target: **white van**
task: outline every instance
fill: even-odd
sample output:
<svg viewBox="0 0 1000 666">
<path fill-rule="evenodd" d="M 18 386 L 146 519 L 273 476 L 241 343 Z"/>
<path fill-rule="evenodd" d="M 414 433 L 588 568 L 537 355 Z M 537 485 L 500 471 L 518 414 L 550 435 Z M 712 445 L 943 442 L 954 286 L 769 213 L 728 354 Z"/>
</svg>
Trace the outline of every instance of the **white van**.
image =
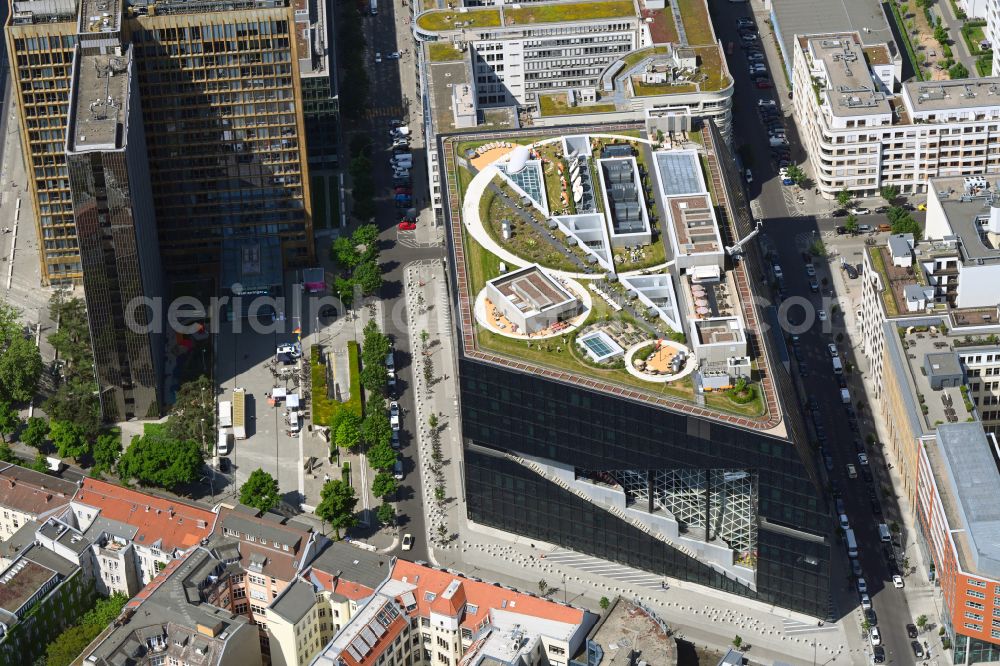
<svg viewBox="0 0 1000 666">
<path fill-rule="evenodd" d="M 228 455 L 232 448 L 233 436 L 228 430 L 224 428 L 218 429 L 217 456 L 224 456 Z"/>
<path fill-rule="evenodd" d="M 221 428 L 227 428 L 232 426 L 232 405 L 230 401 L 219 401 L 219 415 L 218 417 L 219 421 L 218 426 Z"/>
<path fill-rule="evenodd" d="M 842 403 L 847 404 L 851 404 L 851 397 L 848 389 L 844 388 L 845 389 L 841 389 L 841 397 Z"/>
<path fill-rule="evenodd" d="M 843 366 L 840 358 L 837 356 L 831 360 L 834 373 L 838 375 L 843 374 Z"/>
<path fill-rule="evenodd" d="M 880 536 L 881 541 L 888 543 L 891 542 L 891 533 L 888 526 L 884 523 L 879 523 L 878 528 Z"/>
</svg>

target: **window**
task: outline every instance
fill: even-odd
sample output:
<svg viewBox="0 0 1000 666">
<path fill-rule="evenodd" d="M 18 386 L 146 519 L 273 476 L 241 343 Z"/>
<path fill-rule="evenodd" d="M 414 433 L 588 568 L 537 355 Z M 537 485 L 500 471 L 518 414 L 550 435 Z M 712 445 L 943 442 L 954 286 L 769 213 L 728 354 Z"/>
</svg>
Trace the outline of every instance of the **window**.
<svg viewBox="0 0 1000 666">
<path fill-rule="evenodd" d="M 964 613 L 965 618 L 974 620 L 978 621 L 982 621 L 984 617 L 980 614 L 967 611 Z"/>
<path fill-rule="evenodd" d="M 426 591 L 424 595 L 424 597 L 425 601 L 429 602 L 433 601 L 436 597 L 436 593 L 428 591 Z"/>
<path fill-rule="evenodd" d="M 986 582 L 978 580 L 969 578 L 967 581 L 968 585 L 975 587 L 982 588 L 986 588 Z"/>
<path fill-rule="evenodd" d="M 966 601 L 966 606 L 975 609 L 979 610 L 983 610 L 985 606 L 981 603 L 972 601 Z"/>
<path fill-rule="evenodd" d="M 478 612 L 478 606 L 474 604 L 466 604 L 466 612 L 471 615 L 476 615 Z"/>
</svg>

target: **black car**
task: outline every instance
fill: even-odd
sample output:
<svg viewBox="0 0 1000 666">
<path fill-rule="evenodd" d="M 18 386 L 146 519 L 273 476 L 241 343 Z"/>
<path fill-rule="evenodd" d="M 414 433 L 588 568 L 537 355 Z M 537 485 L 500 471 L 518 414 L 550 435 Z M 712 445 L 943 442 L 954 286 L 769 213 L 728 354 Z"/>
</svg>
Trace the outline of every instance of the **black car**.
<svg viewBox="0 0 1000 666">
<path fill-rule="evenodd" d="M 220 457 L 218 467 L 220 472 L 225 473 L 229 473 L 231 470 L 231 465 L 230 461 L 228 457 Z"/>
<path fill-rule="evenodd" d="M 799 364 L 799 372 L 800 376 L 804 378 L 808 376 L 809 374 L 808 370 L 808 366 L 804 363 Z"/>
<path fill-rule="evenodd" d="M 843 217 L 847 215 L 848 211 L 845 209 L 840 209 L 833 211 L 831 214 L 832 217 Z M 846 232 L 846 227 L 845 230 Z"/>
<path fill-rule="evenodd" d="M 847 228 L 848 227 L 844 226 L 841 225 L 836 227 L 836 231 L 837 235 L 845 235 L 848 233 Z"/>
<path fill-rule="evenodd" d="M 856 279 L 858 276 L 858 272 L 856 268 L 850 264 L 844 264 L 844 269 L 846 273 L 850 279 Z"/>
<path fill-rule="evenodd" d="M 866 453 L 866 451 L 862 441 L 859 439 L 855 439 L 854 442 L 855 449 L 857 453 Z"/>
<path fill-rule="evenodd" d="M 877 618 L 876 614 L 874 610 L 870 608 L 864 610 L 865 619 L 873 626 L 877 625 Z"/>
<path fill-rule="evenodd" d="M 870 465 L 861 465 L 861 473 L 866 483 L 873 483 L 873 476 L 870 470 Z"/>
<path fill-rule="evenodd" d="M 882 509 L 880 503 L 876 500 L 872 500 L 870 505 L 873 515 L 882 515 Z"/>
<path fill-rule="evenodd" d="M 924 652 L 923 648 L 919 641 L 913 640 L 915 641 L 911 641 L 911 648 L 916 658 L 923 658 Z"/>
<path fill-rule="evenodd" d="M 873 212 L 876 214 L 882 214 L 888 211 L 890 207 L 886 206 L 882 206 L 875 208 Z"/>
<path fill-rule="evenodd" d="M 839 387 L 842 388 L 847 388 L 847 382 L 843 375 L 837 375 Z"/>
<path fill-rule="evenodd" d="M 918 629 L 914 624 L 910 623 L 906 625 L 907 636 L 911 639 L 915 639 L 918 635 Z"/>
<path fill-rule="evenodd" d="M 886 663 L 885 662 L 886 657 L 885 650 L 882 646 L 873 646 L 873 663 L 878 664 Z"/>
</svg>

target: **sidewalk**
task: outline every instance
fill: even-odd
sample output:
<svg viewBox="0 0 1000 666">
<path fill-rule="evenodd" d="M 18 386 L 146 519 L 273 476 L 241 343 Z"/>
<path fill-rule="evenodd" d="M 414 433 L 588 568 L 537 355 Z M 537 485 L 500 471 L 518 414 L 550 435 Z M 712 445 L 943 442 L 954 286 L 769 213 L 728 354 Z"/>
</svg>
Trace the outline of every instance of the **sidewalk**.
<svg viewBox="0 0 1000 666">
<path fill-rule="evenodd" d="M 598 612 L 600 597 L 637 599 L 650 607 L 685 640 L 724 653 L 737 633 L 750 648 L 751 663 L 856 664 L 865 661 L 864 646 L 849 647 L 843 622 L 818 626 L 817 620 L 768 605 L 586 556 L 529 538 L 519 537 L 467 521 L 461 472 L 462 447 L 455 377 L 455 362 L 449 304 L 442 265 L 436 261 L 406 266 L 405 291 L 411 338 L 419 342 L 422 329 L 428 331 L 428 356 L 413 350 L 418 429 L 419 465 L 425 495 L 424 500 L 431 562 L 534 593 L 544 579 L 554 600 L 560 600 Z M 435 475 L 431 465 L 432 447 L 428 418 L 437 413 L 444 463 L 441 467 L 447 499 L 439 504 L 434 498 Z M 432 367 L 432 382 L 425 382 L 423 366 L 429 361 Z M 446 537 L 437 536 L 442 524 Z"/>
</svg>

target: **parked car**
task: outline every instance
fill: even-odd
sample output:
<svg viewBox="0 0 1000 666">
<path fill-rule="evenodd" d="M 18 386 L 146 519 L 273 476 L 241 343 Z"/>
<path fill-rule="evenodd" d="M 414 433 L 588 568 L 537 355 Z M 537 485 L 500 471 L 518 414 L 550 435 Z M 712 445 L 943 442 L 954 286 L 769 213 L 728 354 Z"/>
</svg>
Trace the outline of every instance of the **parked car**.
<svg viewBox="0 0 1000 666">
<path fill-rule="evenodd" d="M 748 167 L 745 171 L 744 176 L 747 183 L 747 184 L 751 184 L 753 181 L 753 176 L 752 172 Z"/>
<path fill-rule="evenodd" d="M 881 645 L 881 637 L 880 632 L 877 626 L 872 626 L 870 629 L 870 641 L 873 646 L 877 646 Z"/>
<path fill-rule="evenodd" d="M 918 635 L 918 631 L 916 626 L 911 623 L 906 624 L 906 629 L 908 638 L 915 639 Z"/>
<path fill-rule="evenodd" d="M 922 659 L 924 656 L 924 651 L 922 646 L 919 641 L 915 640 L 910 642 L 911 648 L 915 657 L 918 659 Z"/>
<path fill-rule="evenodd" d="M 869 592 L 866 581 L 864 578 L 858 578 L 856 583 L 858 592 L 860 594 Z"/>
<path fill-rule="evenodd" d="M 399 230 L 406 231 L 412 231 L 416 229 L 416 223 L 408 220 L 402 220 L 398 225 Z"/>
<path fill-rule="evenodd" d="M 755 82 L 755 86 L 759 89 L 769 89 L 773 87 L 772 82 L 768 79 L 759 79 Z"/>
<path fill-rule="evenodd" d="M 854 207 L 851 212 L 855 215 L 861 216 L 871 214 L 871 210 L 867 208 L 863 207 Z"/>
<path fill-rule="evenodd" d="M 857 479 L 857 472 L 856 468 L 853 464 L 849 463 L 846 465 L 846 469 L 849 479 Z"/>
<path fill-rule="evenodd" d="M 859 453 L 857 456 L 860 465 L 865 466 L 869 465 L 869 461 L 866 453 Z"/>
<path fill-rule="evenodd" d="M 901 575 L 896 574 L 892 576 L 892 580 L 894 588 L 900 589 L 904 588 L 904 583 L 903 579 Z"/>
<path fill-rule="evenodd" d="M 406 533 L 403 538 L 401 547 L 403 551 L 408 551 L 412 549 L 414 541 L 412 534 Z"/>
<path fill-rule="evenodd" d="M 885 663 L 886 655 L 884 647 L 880 646 L 873 646 L 872 658 L 873 664 L 881 664 Z"/>
<path fill-rule="evenodd" d="M 772 108 L 776 106 L 776 102 L 772 99 L 767 98 L 763 98 L 758 100 L 758 106 L 761 107 L 772 107 Z"/>
<path fill-rule="evenodd" d="M 867 593 L 862 593 L 860 597 L 861 606 L 863 610 L 871 609 L 872 605 L 870 597 Z"/>
</svg>

